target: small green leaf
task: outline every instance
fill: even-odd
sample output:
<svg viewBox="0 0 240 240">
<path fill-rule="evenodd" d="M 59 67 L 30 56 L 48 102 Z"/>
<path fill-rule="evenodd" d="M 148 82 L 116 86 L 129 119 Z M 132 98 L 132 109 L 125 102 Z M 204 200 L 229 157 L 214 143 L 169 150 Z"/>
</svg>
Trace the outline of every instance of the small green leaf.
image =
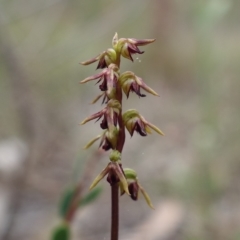
<svg viewBox="0 0 240 240">
<path fill-rule="evenodd" d="M 70 231 L 69 227 L 66 223 L 62 223 L 62 224 L 55 228 L 52 234 L 51 240 L 70 240 Z"/>
<path fill-rule="evenodd" d="M 90 192 L 82 198 L 79 204 L 81 206 L 87 205 L 88 204 L 94 201 L 100 194 L 102 190 L 102 188 L 101 187 L 97 187 L 95 188 Z"/>
<path fill-rule="evenodd" d="M 74 194 L 74 188 L 68 188 L 63 194 L 62 198 L 59 205 L 59 214 L 61 217 L 65 217 L 66 214 L 70 205 L 72 198 Z"/>
</svg>

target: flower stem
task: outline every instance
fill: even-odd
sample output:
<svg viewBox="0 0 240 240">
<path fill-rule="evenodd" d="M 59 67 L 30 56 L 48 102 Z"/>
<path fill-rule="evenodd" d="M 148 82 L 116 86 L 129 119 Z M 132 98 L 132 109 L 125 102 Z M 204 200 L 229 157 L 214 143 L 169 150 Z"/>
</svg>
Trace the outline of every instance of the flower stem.
<svg viewBox="0 0 240 240">
<path fill-rule="evenodd" d="M 111 197 L 112 203 L 111 201 L 112 206 L 112 210 L 111 225 L 111 240 L 118 240 L 119 222 L 119 188 L 118 183 L 115 183 L 111 185 Z"/>
<path fill-rule="evenodd" d="M 118 240 L 119 224 L 119 187 L 118 183 L 115 183 L 111 185 L 111 200 L 112 210 L 111 215 L 112 213 L 111 220 L 111 240 Z M 116 149 L 121 153 L 122 152 L 125 141 L 125 129 L 122 117 L 122 111 L 121 109 L 118 117 L 119 131 L 119 135 Z M 116 98 L 122 106 L 122 91 L 121 87 L 119 83 L 117 83 L 116 90 Z M 120 53 L 117 53 L 117 64 L 120 69 Z"/>
<path fill-rule="evenodd" d="M 121 109 L 118 117 L 119 131 L 119 135 L 116 149 L 121 153 L 122 153 L 123 148 L 125 141 L 125 129 L 122 117 L 122 111 Z M 117 97 L 118 97 L 117 99 L 120 103 L 122 106 L 122 94 L 121 85 L 120 87 L 118 83 L 117 85 Z"/>
</svg>

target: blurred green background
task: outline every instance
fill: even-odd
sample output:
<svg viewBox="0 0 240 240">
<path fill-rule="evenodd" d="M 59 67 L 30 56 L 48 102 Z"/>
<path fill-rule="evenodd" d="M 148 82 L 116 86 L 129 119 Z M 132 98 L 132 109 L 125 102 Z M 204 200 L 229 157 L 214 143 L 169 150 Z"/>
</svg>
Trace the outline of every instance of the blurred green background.
<svg viewBox="0 0 240 240">
<path fill-rule="evenodd" d="M 148 208 L 142 199 L 135 203 L 125 196 L 121 198 L 120 238 L 134 240 L 135 234 L 145 232 L 136 239 L 207 240 L 240 240 L 240 163 L 239 159 L 240 149 L 239 109 L 240 97 L 240 17 L 239 13 L 240 1 L 236 0 L 129 0 L 100 0 L 94 1 L 78 0 L 0 0 L 0 185 L 0 234 L 3 240 L 48 239 L 50 231 L 58 221 L 57 206 L 61 194 L 66 186 L 80 177 L 84 166 L 98 146 L 93 146 L 91 150 L 83 151 L 82 146 L 101 131 L 98 124 L 77 125 L 83 118 L 101 109 L 100 102 L 93 105 L 89 104 L 100 91 L 93 83 L 78 85 L 79 81 L 95 73 L 96 64 L 84 67 L 78 63 L 93 57 L 111 46 L 112 38 L 116 31 L 120 37 L 132 38 L 157 38 L 155 43 L 141 48 L 146 54 L 134 56 L 134 63 L 123 58 L 121 71 L 131 70 L 143 78 L 145 82 L 160 94 L 160 98 L 149 96 L 140 99 L 132 93 L 124 105 L 124 110 L 135 108 L 150 121 L 160 127 L 166 136 L 160 137 L 154 134 L 142 139 L 138 134 L 127 138 L 122 160 L 124 166 L 134 168 L 138 173 L 141 183 L 149 193 L 156 208 L 154 212 Z M 99 199 L 79 212 L 74 222 L 72 239 L 108 239 L 109 234 L 110 202 L 109 186 L 103 182 L 104 190 Z M 93 176 L 89 181 L 106 165 L 108 154 L 104 154 L 93 169 Z"/>
</svg>

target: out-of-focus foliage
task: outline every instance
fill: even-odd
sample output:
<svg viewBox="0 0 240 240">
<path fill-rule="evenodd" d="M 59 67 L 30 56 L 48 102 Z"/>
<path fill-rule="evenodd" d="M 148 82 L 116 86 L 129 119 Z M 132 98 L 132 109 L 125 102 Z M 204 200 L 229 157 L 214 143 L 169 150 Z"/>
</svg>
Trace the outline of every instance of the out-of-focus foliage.
<svg viewBox="0 0 240 240">
<path fill-rule="evenodd" d="M 69 188 L 65 190 L 65 191 L 60 202 L 59 209 L 59 215 L 64 218 L 65 217 L 71 203 L 73 199 L 74 195 L 75 191 L 76 193 L 76 188 Z M 88 193 L 81 197 L 79 203 L 79 207 L 81 207 L 89 204 L 96 200 L 97 198 L 100 194 L 102 190 L 100 187 L 96 187 Z"/>
<path fill-rule="evenodd" d="M 101 193 L 102 189 L 99 187 L 95 187 L 97 188 L 92 189 L 87 195 L 82 198 L 79 204 L 80 206 L 84 206 L 91 203 L 96 200 L 100 193 Z"/>
<path fill-rule="evenodd" d="M 54 240 L 69 240 L 70 238 L 70 231 L 69 226 L 63 223 L 64 224 L 62 224 L 55 228 L 53 232 L 52 237 L 51 239 Z"/>
<path fill-rule="evenodd" d="M 64 193 L 60 202 L 59 209 L 59 215 L 64 218 L 68 210 L 75 192 L 74 189 L 75 188 L 68 188 Z"/>
</svg>

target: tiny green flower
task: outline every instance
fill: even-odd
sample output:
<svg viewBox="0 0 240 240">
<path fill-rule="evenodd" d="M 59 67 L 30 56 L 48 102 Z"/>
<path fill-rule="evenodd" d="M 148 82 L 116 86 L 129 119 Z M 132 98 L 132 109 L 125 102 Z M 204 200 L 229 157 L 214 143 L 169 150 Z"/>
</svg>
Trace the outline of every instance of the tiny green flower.
<svg viewBox="0 0 240 240">
<path fill-rule="evenodd" d="M 137 132 L 142 136 L 147 136 L 147 133 L 151 133 L 151 129 L 152 129 L 161 135 L 165 135 L 164 134 L 161 130 L 151 123 L 145 120 L 145 118 L 139 114 L 137 110 L 133 109 L 130 109 L 123 114 L 123 119 L 125 126 L 132 137 L 135 130 Z"/>
<path fill-rule="evenodd" d="M 138 46 L 143 46 L 151 43 L 155 41 L 155 39 L 141 39 L 143 40 L 132 38 L 120 38 L 114 46 L 115 46 L 116 51 L 120 52 L 123 57 L 128 59 L 132 61 L 133 61 L 132 55 L 137 53 L 140 54 L 145 53 L 139 49 Z"/>
<path fill-rule="evenodd" d="M 121 104 L 117 101 L 119 100 L 111 99 L 112 100 L 108 101 L 107 105 L 105 108 L 98 112 L 83 120 L 80 124 L 82 125 L 94 119 L 97 119 L 97 122 L 103 115 L 103 119 L 100 125 L 102 129 L 107 129 L 108 127 L 108 126 L 112 125 L 116 126 L 117 124 L 117 119 L 121 108 Z"/>
<path fill-rule="evenodd" d="M 133 169 L 126 168 L 123 170 L 128 183 L 128 187 L 130 195 L 130 196 L 134 201 L 138 200 L 139 194 L 140 191 L 144 197 L 145 200 L 150 208 L 154 209 L 153 205 L 149 196 L 142 186 L 140 185 L 138 181 L 137 174 Z M 125 192 L 123 188 L 120 183 L 120 185 L 121 194 L 122 196 Z"/>
<path fill-rule="evenodd" d="M 120 182 L 125 192 L 129 195 L 130 195 L 128 188 L 128 184 L 123 172 L 121 164 L 118 162 L 110 162 L 107 166 L 107 167 L 103 169 L 101 173 L 95 178 L 90 187 L 90 190 L 94 188 L 107 174 L 107 180 L 112 186 L 112 184 Z"/>
<path fill-rule="evenodd" d="M 98 83 L 102 81 L 102 82 L 99 86 L 100 90 L 103 91 L 107 91 L 110 93 L 114 87 L 115 89 L 116 87 L 116 83 L 118 79 L 119 76 L 118 71 L 119 70 L 116 64 L 111 64 L 101 72 L 99 73 L 86 78 L 80 82 L 81 84 L 86 83 L 93 80 L 98 80 L 97 84 Z"/>
<path fill-rule="evenodd" d="M 99 54 L 95 57 L 89 60 L 80 63 L 83 65 L 88 65 L 93 63 L 99 60 L 99 62 L 97 68 L 98 69 L 102 69 L 107 67 L 112 63 L 116 63 L 116 56 L 117 58 L 116 51 L 114 49 L 110 48 L 105 51 Z"/>
<path fill-rule="evenodd" d="M 94 143 L 98 140 L 100 139 L 100 142 L 99 147 L 101 147 L 106 151 L 110 150 L 111 149 L 115 149 L 117 144 L 119 130 L 118 128 L 114 126 L 110 126 L 109 129 L 107 129 L 101 134 L 97 136 L 88 143 L 87 144 L 84 148 L 84 149 L 88 149 Z"/>
<path fill-rule="evenodd" d="M 107 151 L 110 149 L 116 149 L 118 138 L 119 129 L 117 127 L 113 126 L 109 126 L 109 129 L 107 131 L 105 135 L 106 137 L 105 142 L 102 146 L 102 150 L 103 148 L 106 152 Z"/>
<path fill-rule="evenodd" d="M 127 97 L 128 99 L 130 91 L 135 92 L 138 96 L 143 97 L 147 96 L 143 94 L 141 94 L 140 89 L 141 88 L 145 90 L 147 92 L 152 94 L 156 96 L 159 96 L 156 92 L 143 82 L 142 78 L 141 78 L 137 76 L 132 72 L 131 71 L 127 71 L 123 73 L 122 73 L 119 78 L 119 81 L 123 90 Z"/>
</svg>

